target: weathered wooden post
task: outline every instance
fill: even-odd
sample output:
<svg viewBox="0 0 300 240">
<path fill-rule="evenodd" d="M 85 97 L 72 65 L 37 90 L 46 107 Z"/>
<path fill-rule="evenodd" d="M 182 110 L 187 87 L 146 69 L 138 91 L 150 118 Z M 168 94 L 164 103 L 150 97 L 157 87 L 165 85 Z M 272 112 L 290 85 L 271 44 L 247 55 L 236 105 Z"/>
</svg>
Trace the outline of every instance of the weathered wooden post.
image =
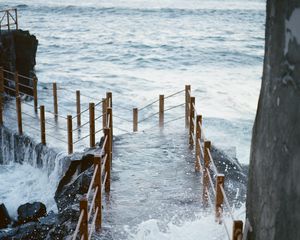
<svg viewBox="0 0 300 240">
<path fill-rule="evenodd" d="M 107 108 L 112 108 L 112 92 L 107 92 L 106 96 L 107 102 Z M 113 137 L 113 129 L 112 114 L 111 117 L 111 122 L 110 120 L 111 124 L 111 128 L 110 126 L 111 130 L 111 134 Z"/>
<path fill-rule="evenodd" d="M 191 86 L 189 85 L 185 85 L 185 124 L 187 129 L 189 126 L 189 117 L 190 113 L 189 115 L 190 98 Z"/>
<path fill-rule="evenodd" d="M 15 80 L 15 92 L 16 96 L 19 96 L 19 80 L 18 71 L 16 71 L 15 74 L 14 78 Z"/>
<path fill-rule="evenodd" d="M 23 134 L 22 125 L 22 115 L 21 104 L 21 100 L 19 96 L 17 96 L 16 99 L 16 105 L 17 115 L 18 127 L 18 131 L 21 136 Z"/>
<path fill-rule="evenodd" d="M 45 145 L 46 145 L 46 135 L 45 120 L 45 108 L 42 104 L 40 107 L 40 119 L 41 135 L 41 143 Z"/>
<path fill-rule="evenodd" d="M 72 154 L 73 152 L 73 137 L 72 122 L 72 117 L 73 116 L 69 115 L 67 117 L 67 122 L 68 138 L 68 154 Z"/>
<path fill-rule="evenodd" d="M 196 139 L 195 148 L 196 152 L 195 167 L 195 171 L 198 172 L 202 169 L 200 169 L 201 163 L 201 152 L 200 148 L 201 148 L 200 144 L 201 140 L 201 127 L 200 127 L 202 124 L 202 115 L 197 115 L 196 120 Z"/>
<path fill-rule="evenodd" d="M 107 108 L 107 116 L 109 123 L 109 125 L 107 127 L 109 128 L 110 134 L 110 147 L 112 152 L 112 148 L 113 134 L 113 119 L 112 112 L 112 108 L 108 107 L 110 108 Z"/>
<path fill-rule="evenodd" d="M 194 144 L 194 141 L 193 136 L 195 129 L 194 127 L 195 123 L 194 119 L 195 113 L 195 97 L 191 97 L 190 100 L 190 114 L 189 119 L 190 117 L 189 130 L 189 143 L 191 146 L 191 148 Z"/>
<path fill-rule="evenodd" d="M 243 222 L 239 220 L 235 220 L 233 223 L 233 229 L 232 236 L 232 240 L 242 240 L 243 236 Z"/>
<path fill-rule="evenodd" d="M 220 221 L 218 222 L 221 223 L 221 218 L 223 209 L 223 205 L 224 197 L 222 192 L 221 187 L 222 186 L 224 190 L 224 174 L 217 174 L 216 179 L 216 187 L 215 185 L 216 191 L 216 196 L 215 207 L 216 221 Z"/>
<path fill-rule="evenodd" d="M 105 166 L 105 171 L 107 174 L 107 176 L 105 184 L 105 190 L 106 192 L 110 192 L 110 180 L 111 162 L 111 155 L 112 157 L 111 150 L 111 141 L 110 132 L 109 128 L 105 128 L 104 131 L 105 137 L 107 137 L 107 142 L 105 146 L 105 153 L 107 154 L 107 158 Z"/>
<path fill-rule="evenodd" d="M 38 108 L 38 99 L 37 84 L 37 78 L 35 77 L 33 77 L 33 89 L 34 105 L 34 110 L 37 114 Z"/>
<path fill-rule="evenodd" d="M 94 188 L 97 188 L 98 186 L 98 189 L 95 201 L 95 209 L 99 208 L 98 209 L 98 213 L 96 217 L 96 221 L 95 228 L 96 226 L 96 231 L 98 231 L 101 229 L 102 221 L 102 191 L 101 193 L 102 187 L 102 178 L 101 173 L 102 169 L 101 168 L 102 166 L 101 159 L 100 155 L 95 155 L 94 158 L 94 170 L 98 165 L 98 168 L 95 179 L 95 183 Z"/>
<path fill-rule="evenodd" d="M 76 93 L 76 102 L 77 118 L 77 125 L 80 126 L 81 124 L 81 107 L 80 94 L 80 90 L 77 90 Z"/>
<path fill-rule="evenodd" d="M 159 95 L 159 127 L 163 127 L 164 125 L 164 95 Z"/>
<path fill-rule="evenodd" d="M 102 98 L 102 116 L 103 114 L 102 119 L 102 127 L 103 129 L 108 126 L 106 126 L 107 122 L 107 109 L 106 111 L 107 107 L 107 102 L 106 98 Z"/>
<path fill-rule="evenodd" d="M 93 103 L 89 103 L 89 117 L 90 133 L 90 146 L 91 148 L 95 147 L 95 104 Z"/>
<path fill-rule="evenodd" d="M 4 95 L 4 78 L 3 67 L 0 67 L 0 125 L 3 125 L 3 111 Z"/>
<path fill-rule="evenodd" d="M 83 218 L 80 227 L 80 238 L 81 240 L 83 236 L 83 240 L 88 240 L 88 201 L 85 196 L 80 201 L 80 212 L 83 211 Z"/>
<path fill-rule="evenodd" d="M 138 108 L 133 108 L 133 132 L 137 132 L 138 130 Z"/>
<path fill-rule="evenodd" d="M 53 97 L 54 109 L 55 119 L 57 119 L 58 115 L 58 107 L 57 92 L 57 85 L 54 81 L 53 86 Z"/>
<path fill-rule="evenodd" d="M 208 194 L 209 194 L 206 190 L 210 189 L 209 188 L 209 174 L 210 174 L 209 170 L 210 162 L 210 158 L 208 152 L 208 148 L 210 151 L 211 146 L 211 142 L 209 141 L 205 141 L 204 144 L 204 164 L 203 181 L 203 202 L 205 206 L 207 205 L 208 201 Z"/>
</svg>

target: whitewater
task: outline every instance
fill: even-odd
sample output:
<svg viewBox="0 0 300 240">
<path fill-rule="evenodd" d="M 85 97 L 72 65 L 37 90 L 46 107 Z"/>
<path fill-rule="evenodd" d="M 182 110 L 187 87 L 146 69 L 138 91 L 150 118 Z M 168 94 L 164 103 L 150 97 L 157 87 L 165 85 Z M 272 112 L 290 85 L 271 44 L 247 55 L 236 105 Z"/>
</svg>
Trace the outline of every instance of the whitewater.
<svg viewBox="0 0 300 240">
<path fill-rule="evenodd" d="M 128 108 L 144 106 L 163 93 L 167 94 L 182 90 L 185 84 L 190 84 L 196 100 L 197 111 L 203 113 L 206 136 L 216 146 L 230 155 L 236 156 L 240 163 L 248 165 L 252 127 L 255 115 L 261 81 L 264 46 L 265 1 L 260 0 L 248 1 L 237 0 L 233 1 L 203 0 L 147 1 L 143 0 L 113 1 L 88 0 L 83 3 L 73 0 L 59 1 L 25 0 L 5 1 L 0 2 L 0 8 L 17 7 L 19 11 L 19 23 L 21 29 L 27 29 L 39 39 L 37 58 L 36 71 L 41 89 L 51 89 L 52 82 L 56 81 L 62 90 L 58 95 L 76 99 L 67 92 L 80 89 L 82 93 L 98 99 L 104 96 L 106 91 L 112 91 L 114 104 Z M 195 210 L 193 216 L 182 218 L 175 214 L 173 219 L 167 219 L 162 224 L 161 219 L 149 216 L 135 223 L 134 227 L 125 225 L 120 227 L 129 239 L 194 239 L 208 237 L 212 239 L 226 239 L 223 227 L 215 224 L 213 215 Z M 52 197 L 57 181 L 43 171 L 26 163 L 20 169 L 16 163 L 9 163 L 0 170 L 0 200 L 9 199 L 8 209 L 15 212 L 22 199 L 26 201 L 38 200 L 46 203 L 49 209 L 56 211 Z M 72 106 L 62 98 L 60 100 L 65 116 Z M 52 106 L 51 91 L 40 99 L 47 105 Z M 122 129 L 131 129 L 131 125 L 121 121 L 118 126 Z M 120 116 L 129 116 L 125 109 L 115 108 Z M 20 181 L 12 184 L 11 175 L 20 176 Z M 179 113 L 175 111 L 168 115 L 169 119 L 177 117 Z M 176 98 L 168 103 L 173 106 L 179 103 Z M 172 124 L 168 129 L 174 132 L 178 125 Z M 117 128 L 113 133 L 117 135 L 125 133 Z M 90 99 L 82 97 L 83 104 L 87 105 Z M 149 128 L 152 124 L 145 123 L 141 130 Z M 237 210 L 237 214 L 243 215 L 244 208 Z M 19 191 L 30 185 L 30 191 Z M 33 174 L 24 182 L 29 173 Z M 41 184 L 48 187 L 42 189 Z M 14 189 L 8 192 L 4 189 Z"/>
</svg>

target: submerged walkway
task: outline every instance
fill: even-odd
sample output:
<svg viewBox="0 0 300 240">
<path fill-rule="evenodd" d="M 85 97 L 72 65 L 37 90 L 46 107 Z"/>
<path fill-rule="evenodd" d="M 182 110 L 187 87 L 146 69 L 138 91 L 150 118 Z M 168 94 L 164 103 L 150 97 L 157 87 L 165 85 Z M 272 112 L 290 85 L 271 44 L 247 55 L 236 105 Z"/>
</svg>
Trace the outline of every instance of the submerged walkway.
<svg viewBox="0 0 300 240">
<path fill-rule="evenodd" d="M 138 230 L 139 225 L 146 221 L 155 219 L 162 231 L 167 231 L 167 226 L 170 222 L 176 225 L 189 221 L 195 220 L 203 210 L 201 202 L 201 198 L 202 190 L 200 173 L 195 173 L 194 166 L 194 158 L 191 151 L 188 147 L 188 136 L 183 128 L 178 129 L 178 125 L 183 126 L 184 123 L 176 122 L 162 130 L 156 128 L 148 132 L 141 132 L 133 134 L 128 134 L 117 137 L 114 141 L 114 151 L 111 190 L 109 200 L 104 201 L 103 227 L 102 232 L 94 237 L 98 239 L 119 239 L 155 239 L 156 232 L 150 232 L 146 228 L 142 238 L 137 236 L 134 232 Z M 214 225 L 215 229 L 224 235 L 224 229 L 210 221 L 210 225 Z M 213 236 L 218 236 L 215 232 Z M 173 239 L 170 235 L 169 239 Z"/>
</svg>

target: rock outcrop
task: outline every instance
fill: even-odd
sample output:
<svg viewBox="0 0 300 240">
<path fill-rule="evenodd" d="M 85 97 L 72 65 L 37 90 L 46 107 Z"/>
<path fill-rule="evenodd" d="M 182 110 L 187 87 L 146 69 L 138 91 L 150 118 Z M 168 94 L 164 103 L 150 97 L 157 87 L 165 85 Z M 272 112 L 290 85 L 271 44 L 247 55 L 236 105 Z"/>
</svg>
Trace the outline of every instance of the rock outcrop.
<svg viewBox="0 0 300 240">
<path fill-rule="evenodd" d="M 11 222 L 11 219 L 7 210 L 4 204 L 0 204 L 0 229 L 8 227 L 8 226 Z"/>
<path fill-rule="evenodd" d="M 300 189 L 299 185 L 300 179 L 300 83 L 300 0 L 267 0 L 267 10 L 265 48 L 265 53 L 262 84 L 256 117 L 253 131 L 249 172 L 247 202 L 247 217 L 253 229 L 248 235 L 248 239 L 265 240 L 300 239 Z"/>
<path fill-rule="evenodd" d="M 43 203 L 39 202 L 35 202 L 33 203 L 27 203 L 20 206 L 19 207 L 17 211 L 18 213 L 18 220 L 19 224 L 21 224 L 33 221 L 37 221 L 41 218 L 46 216 L 47 214 L 46 206 Z"/>
</svg>

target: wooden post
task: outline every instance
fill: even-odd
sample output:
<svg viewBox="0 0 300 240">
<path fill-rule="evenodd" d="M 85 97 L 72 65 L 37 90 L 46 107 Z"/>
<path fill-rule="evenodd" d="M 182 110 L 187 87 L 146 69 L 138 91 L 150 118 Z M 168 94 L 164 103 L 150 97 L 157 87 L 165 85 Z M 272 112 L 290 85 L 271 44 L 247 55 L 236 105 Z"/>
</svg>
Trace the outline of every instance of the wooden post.
<svg viewBox="0 0 300 240">
<path fill-rule="evenodd" d="M 191 87 L 190 85 L 186 85 L 185 88 L 185 120 L 186 128 L 190 127 L 189 126 L 189 118 L 190 114 L 189 114 L 190 98 Z"/>
<path fill-rule="evenodd" d="M 202 123 L 202 115 L 197 115 L 196 122 L 196 146 L 195 148 L 196 152 L 195 167 L 195 171 L 198 172 L 202 169 L 200 169 L 201 163 L 201 153 L 200 149 L 201 135 L 201 130 L 200 126 Z"/>
<path fill-rule="evenodd" d="M 105 171 L 107 174 L 107 178 L 105 184 L 105 190 L 106 192 L 110 192 L 110 181 L 111 163 L 111 155 L 112 157 L 111 150 L 111 141 L 110 132 L 109 128 L 105 128 L 104 130 L 105 138 L 106 136 L 108 137 L 107 142 L 105 146 L 105 153 L 107 154 L 107 158 L 105 166 Z"/>
<path fill-rule="evenodd" d="M 107 104 L 107 108 L 112 108 L 112 92 L 107 92 L 106 94 Z M 111 134 L 113 137 L 113 127 L 112 118 L 112 114 L 111 116 L 111 122 L 110 120 L 111 124 L 111 128 L 110 126 L 111 130 Z"/>
<path fill-rule="evenodd" d="M 221 190 L 221 185 L 224 189 L 224 174 L 218 174 L 216 177 L 216 187 L 215 185 L 216 191 L 216 199 L 215 203 L 216 219 L 220 224 L 222 220 L 221 219 L 223 208 L 223 204 L 224 198 L 223 194 Z"/>
<path fill-rule="evenodd" d="M 3 125 L 3 113 L 4 97 L 4 78 L 3 67 L 0 67 L 0 125 Z"/>
<path fill-rule="evenodd" d="M 72 154 L 73 152 L 73 137 L 72 122 L 72 117 L 73 116 L 69 115 L 67 117 L 67 122 L 68 138 L 68 154 Z"/>
<path fill-rule="evenodd" d="M 163 127 L 164 125 L 164 95 L 159 95 L 159 127 Z"/>
<path fill-rule="evenodd" d="M 91 148 L 95 147 L 95 104 L 93 103 L 89 103 L 89 117 L 90 133 L 90 146 Z"/>
<path fill-rule="evenodd" d="M 21 136 L 23 134 L 22 125 L 22 117 L 21 104 L 21 100 L 19 96 L 17 97 L 16 98 L 16 105 L 17 115 L 18 127 L 18 131 Z"/>
<path fill-rule="evenodd" d="M 45 145 L 46 145 L 46 136 L 45 121 L 45 108 L 42 104 L 42 106 L 40 106 L 40 119 L 41 135 L 41 143 Z"/>
<path fill-rule="evenodd" d="M 17 70 L 15 73 L 14 79 L 15 77 L 15 91 L 16 97 L 19 96 L 19 78 Z"/>
<path fill-rule="evenodd" d="M 76 93 L 76 101 L 77 117 L 77 125 L 80 126 L 81 124 L 81 107 L 80 94 L 80 90 L 77 90 Z"/>
<path fill-rule="evenodd" d="M 88 202 L 86 198 L 87 197 L 83 197 L 80 201 L 80 212 L 83 211 L 83 218 L 80 227 L 80 240 L 83 236 L 83 240 L 88 240 Z"/>
<path fill-rule="evenodd" d="M 55 119 L 57 119 L 58 115 L 58 106 L 57 91 L 57 85 L 54 81 L 53 86 L 53 95 L 54 109 Z"/>
<path fill-rule="evenodd" d="M 98 189 L 95 201 L 95 209 L 99 208 L 98 209 L 98 213 L 96 217 L 96 222 L 95 227 L 97 232 L 98 231 L 101 229 L 102 221 L 102 191 L 101 193 L 102 185 L 101 168 L 102 166 L 101 159 L 100 155 L 95 155 L 94 158 L 94 170 L 98 165 L 98 168 L 95 179 L 95 183 L 94 187 L 97 188 L 98 186 Z"/>
<path fill-rule="evenodd" d="M 189 130 L 189 143 L 192 147 L 194 144 L 194 140 L 196 139 L 193 139 L 193 135 L 195 131 L 195 120 L 194 122 L 195 110 L 194 106 L 195 104 L 195 97 L 191 97 L 190 100 L 190 115 L 189 119 L 190 117 Z"/>
<path fill-rule="evenodd" d="M 209 169 L 210 163 L 210 159 L 207 148 L 208 149 L 212 148 L 211 147 L 211 142 L 209 141 L 205 141 L 204 144 L 204 164 L 203 181 L 203 202 L 205 206 L 207 205 L 208 201 L 208 192 L 206 192 L 206 188 L 208 191 L 209 187 L 209 175 L 207 174 L 210 174 Z"/>
<path fill-rule="evenodd" d="M 7 21 L 8 31 L 10 31 L 10 23 L 9 10 L 7 10 L 6 13 L 7 17 Z"/>
<path fill-rule="evenodd" d="M 33 77 L 33 89 L 34 105 L 34 110 L 37 114 L 38 106 L 38 100 L 37 85 L 37 78 L 35 77 Z"/>
<path fill-rule="evenodd" d="M 243 222 L 239 220 L 237 220 L 233 222 L 233 227 L 232 240 L 242 240 L 243 236 Z"/>
<path fill-rule="evenodd" d="M 112 112 L 112 108 L 108 107 L 110 108 L 107 108 L 107 115 L 109 118 L 109 125 L 107 127 L 109 128 L 110 132 L 110 147 L 112 152 L 112 148 L 113 134 L 113 119 Z"/>
<path fill-rule="evenodd" d="M 133 132 L 137 132 L 138 130 L 138 108 L 133 108 Z"/>
<path fill-rule="evenodd" d="M 107 107 L 107 100 L 106 98 L 102 98 L 102 116 L 103 114 L 102 121 L 103 119 L 102 125 L 103 125 L 102 127 L 103 129 L 107 127 L 106 125 L 107 123 L 107 117 L 106 113 L 107 115 L 107 109 L 106 111 Z"/>
<path fill-rule="evenodd" d="M 18 20 L 17 7 L 15 10 L 15 18 L 16 30 L 18 30 Z"/>
</svg>

